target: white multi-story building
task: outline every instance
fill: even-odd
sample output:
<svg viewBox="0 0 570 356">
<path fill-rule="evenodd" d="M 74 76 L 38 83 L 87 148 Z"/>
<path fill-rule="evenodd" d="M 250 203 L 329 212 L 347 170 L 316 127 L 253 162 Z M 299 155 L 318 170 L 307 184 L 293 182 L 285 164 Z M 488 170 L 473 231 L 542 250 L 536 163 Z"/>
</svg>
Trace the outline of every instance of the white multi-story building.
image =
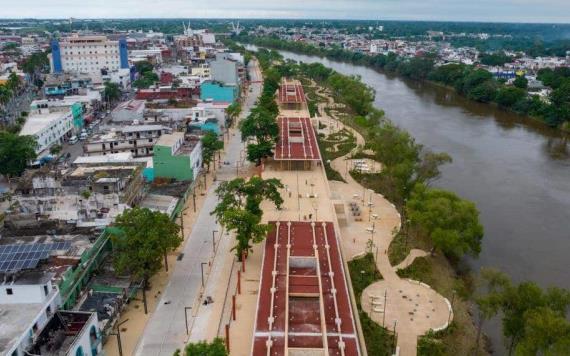
<svg viewBox="0 0 570 356">
<path fill-rule="evenodd" d="M 71 72 L 94 73 L 100 74 L 102 69 L 106 69 L 112 71 L 122 68 L 128 68 L 128 59 L 127 44 L 124 38 L 117 40 L 110 40 L 105 36 L 74 36 L 65 38 L 61 40 L 53 40 L 51 44 L 52 53 L 49 56 L 51 69 L 52 73 Z"/>
<path fill-rule="evenodd" d="M 73 127 L 73 120 L 74 118 L 72 108 L 67 109 L 51 111 L 47 109 L 40 110 L 32 114 L 28 117 L 19 134 L 23 136 L 29 135 L 34 137 L 37 144 L 36 149 L 36 153 L 41 153 L 53 145 L 63 143 L 66 137 L 70 137 Z"/>
<path fill-rule="evenodd" d="M 0 284 L 0 336 L 0 355 L 24 355 L 25 350 L 33 344 L 36 338 L 58 308 L 61 298 L 58 290 L 53 286 L 51 280 L 54 274 L 33 271 L 24 273 L 17 277 L 7 278 Z"/>
</svg>

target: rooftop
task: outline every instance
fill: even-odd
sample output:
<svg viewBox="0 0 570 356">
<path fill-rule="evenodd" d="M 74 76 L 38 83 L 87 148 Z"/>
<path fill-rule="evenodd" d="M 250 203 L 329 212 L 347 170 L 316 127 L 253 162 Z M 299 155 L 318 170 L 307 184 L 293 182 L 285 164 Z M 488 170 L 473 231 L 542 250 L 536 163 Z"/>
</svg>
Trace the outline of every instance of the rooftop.
<svg viewBox="0 0 570 356">
<path fill-rule="evenodd" d="M 54 122 L 58 121 L 61 118 L 69 114 L 69 111 L 57 111 L 53 112 L 40 114 L 39 113 L 31 114 L 26 120 L 20 132 L 20 135 L 34 135 L 38 133 L 42 130 L 47 127 Z"/>
<path fill-rule="evenodd" d="M 279 90 L 279 101 L 282 103 L 305 103 L 306 100 L 302 84 L 298 80 L 288 81 L 284 79 L 281 84 Z"/>
<path fill-rule="evenodd" d="M 29 303 L 25 304 L 0 304 L 0 354 L 7 354 L 10 350 L 19 340 L 22 335 L 27 329 L 39 313 L 43 311 L 44 304 L 40 303 Z"/>
<path fill-rule="evenodd" d="M 158 211 L 166 214 L 169 216 L 171 216 L 175 209 L 179 199 L 175 197 L 167 195 L 152 194 L 148 194 L 145 198 L 140 204 L 141 208 L 147 208 L 153 211 Z"/>
<path fill-rule="evenodd" d="M 321 157 L 314 129 L 310 119 L 306 117 L 291 118 L 287 117 L 278 117 L 279 134 L 279 138 L 275 148 L 274 160 L 303 160 L 320 161 Z"/>
<path fill-rule="evenodd" d="M 274 227 L 266 239 L 261 276 L 252 354 L 256 356 L 301 354 L 306 355 L 360 355 L 360 350 L 344 270 L 334 226 L 331 222 L 283 222 L 269 222 Z"/>
<path fill-rule="evenodd" d="M 156 145 L 165 146 L 170 147 L 176 144 L 179 140 L 183 140 L 184 138 L 184 133 L 182 132 L 174 132 L 170 134 L 165 134 L 163 135 L 157 140 Z"/>
</svg>

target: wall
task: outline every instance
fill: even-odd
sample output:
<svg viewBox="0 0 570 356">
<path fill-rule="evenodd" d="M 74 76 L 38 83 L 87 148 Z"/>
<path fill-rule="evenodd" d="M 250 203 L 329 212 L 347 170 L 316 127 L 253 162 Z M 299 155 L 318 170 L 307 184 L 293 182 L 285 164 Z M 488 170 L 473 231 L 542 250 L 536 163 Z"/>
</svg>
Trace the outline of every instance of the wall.
<svg viewBox="0 0 570 356">
<path fill-rule="evenodd" d="M 42 303 L 52 291 L 52 286 L 49 280 L 45 285 L 34 285 L 4 284 L 0 287 L 0 304 L 15 304 L 38 303 Z M 43 286 L 46 285 L 48 293 L 46 296 Z M 8 295 L 7 290 L 12 289 L 12 295 Z"/>
<path fill-rule="evenodd" d="M 191 162 L 190 155 L 184 155 L 174 156 L 171 154 L 172 150 L 170 146 L 165 146 L 155 145 L 153 158 L 154 174 L 155 178 L 173 178 L 180 181 L 191 180 L 193 179 L 193 172 Z"/>
</svg>

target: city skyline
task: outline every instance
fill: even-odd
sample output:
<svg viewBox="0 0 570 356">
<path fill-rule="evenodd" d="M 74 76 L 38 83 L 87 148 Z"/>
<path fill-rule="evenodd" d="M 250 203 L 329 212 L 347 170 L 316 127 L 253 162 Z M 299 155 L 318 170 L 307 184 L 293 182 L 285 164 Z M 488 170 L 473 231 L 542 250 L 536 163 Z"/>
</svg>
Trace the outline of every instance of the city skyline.
<svg viewBox="0 0 570 356">
<path fill-rule="evenodd" d="M 100 0 L 89 2 L 78 8 L 74 2 L 69 0 L 58 0 L 47 3 L 39 0 L 24 0 L 4 8 L 2 18 L 65 18 L 69 17 L 84 18 L 173 18 L 171 10 L 176 9 L 176 18 L 252 18 L 377 20 L 465 21 L 486 22 L 569 23 L 570 21 L 570 2 L 561 0 L 546 0 L 540 3 L 527 0 L 503 0 L 499 1 L 483 0 L 476 2 L 460 0 L 407 0 L 403 1 L 391 0 L 359 0 L 355 1 L 339 0 L 314 0 L 310 1 L 292 0 L 286 3 L 274 1 L 250 0 L 241 1 L 235 0 L 221 0 L 214 9 L 209 3 L 192 1 L 172 0 L 161 1 L 160 6 L 148 0 L 128 0 L 118 3 L 107 0 Z"/>
</svg>

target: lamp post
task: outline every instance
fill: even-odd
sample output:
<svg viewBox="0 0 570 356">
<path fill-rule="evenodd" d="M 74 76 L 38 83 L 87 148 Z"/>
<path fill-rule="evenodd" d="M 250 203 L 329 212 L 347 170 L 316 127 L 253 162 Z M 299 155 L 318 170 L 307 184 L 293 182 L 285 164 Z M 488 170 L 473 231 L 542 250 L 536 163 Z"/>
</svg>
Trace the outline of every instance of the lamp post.
<svg viewBox="0 0 570 356">
<path fill-rule="evenodd" d="M 212 242 L 214 254 L 216 252 L 215 237 L 215 233 L 219 232 L 217 231 L 219 230 L 213 230 L 212 233 Z"/>
<path fill-rule="evenodd" d="M 185 322 L 186 330 L 186 334 L 189 335 L 188 321 L 187 314 L 187 310 L 191 310 L 192 308 L 193 307 L 189 307 L 185 306 L 184 308 Z"/>
</svg>

